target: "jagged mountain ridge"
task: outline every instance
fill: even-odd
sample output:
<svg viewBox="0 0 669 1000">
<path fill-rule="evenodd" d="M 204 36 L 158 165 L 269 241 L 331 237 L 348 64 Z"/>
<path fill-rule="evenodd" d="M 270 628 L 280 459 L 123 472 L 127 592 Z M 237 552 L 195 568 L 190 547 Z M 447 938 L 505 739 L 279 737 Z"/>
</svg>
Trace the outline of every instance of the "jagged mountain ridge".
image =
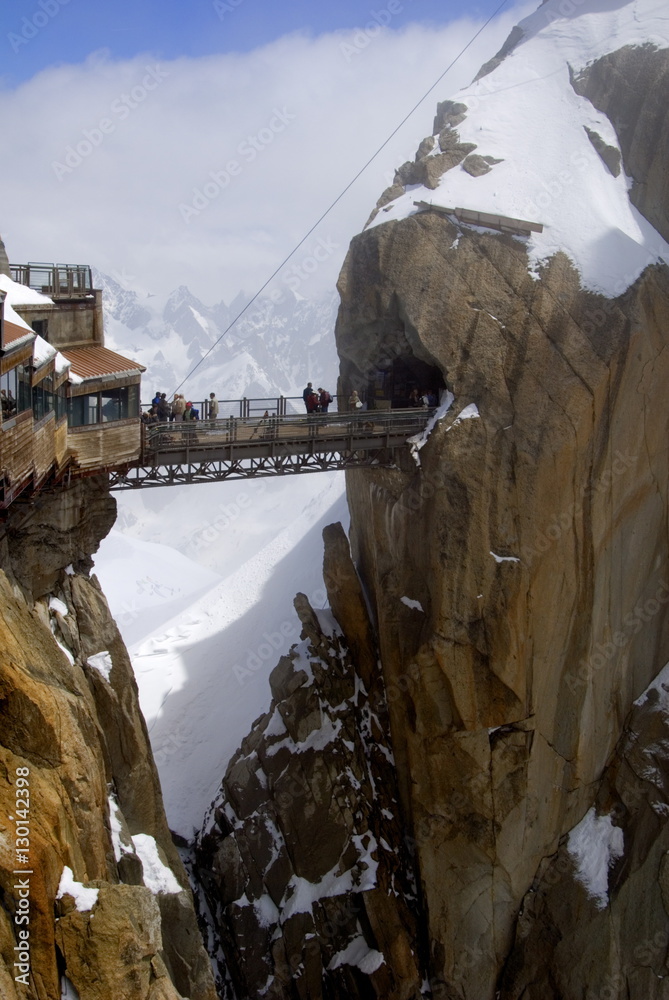
<svg viewBox="0 0 669 1000">
<path fill-rule="evenodd" d="M 185 285 L 177 288 L 165 300 L 129 289 L 111 276 L 95 270 L 95 285 L 103 290 L 106 342 L 111 349 L 133 356 L 148 368 L 143 383 L 143 399 L 147 402 L 156 390 L 171 393 L 215 344 L 213 351 L 181 390 L 193 399 L 202 399 L 214 390 L 220 399 L 256 398 L 299 395 L 308 380 L 327 385 L 334 394 L 338 364 L 333 333 L 338 301 L 337 293 L 329 293 L 309 300 L 286 291 L 279 296 L 261 296 L 225 335 L 226 330 L 250 298 L 241 293 L 228 305 L 222 301 L 211 306 L 204 305 Z"/>
</svg>

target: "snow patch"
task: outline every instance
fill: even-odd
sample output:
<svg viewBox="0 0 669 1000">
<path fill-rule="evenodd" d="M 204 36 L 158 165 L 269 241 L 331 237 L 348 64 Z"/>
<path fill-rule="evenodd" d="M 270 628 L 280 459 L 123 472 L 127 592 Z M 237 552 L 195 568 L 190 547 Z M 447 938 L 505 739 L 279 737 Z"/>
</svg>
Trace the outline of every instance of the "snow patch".
<svg viewBox="0 0 669 1000">
<path fill-rule="evenodd" d="M 140 859 L 143 869 L 143 879 L 145 886 L 155 894 L 175 894 L 181 892 L 182 888 L 171 870 L 160 859 L 156 842 L 152 836 L 145 834 L 136 834 L 132 839 L 136 854 Z"/>
<path fill-rule="evenodd" d="M 346 949 L 335 954 L 328 966 L 328 970 L 333 970 L 343 965 L 357 966 L 364 974 L 370 975 L 378 970 L 385 960 L 382 953 L 369 947 L 363 937 L 359 935 L 350 942 Z"/>
<path fill-rule="evenodd" d="M 108 802 L 112 844 L 114 851 L 115 859 L 118 863 L 124 854 L 133 853 L 133 846 L 127 843 L 122 839 L 123 833 L 123 827 L 121 821 L 121 815 L 119 806 L 113 796 L 108 796 Z"/>
<path fill-rule="evenodd" d="M 480 419 L 480 414 L 477 406 L 474 402 L 464 407 L 462 411 L 458 415 L 451 425 L 446 431 L 450 431 L 461 424 L 463 421 L 471 419 Z"/>
<path fill-rule="evenodd" d="M 111 656 L 108 651 L 102 651 L 87 658 L 87 664 L 91 667 L 99 671 L 108 683 L 110 683 L 110 674 L 113 666 Z"/>
<path fill-rule="evenodd" d="M 414 609 L 424 613 L 422 606 L 419 601 L 413 600 L 407 597 L 408 596 L 404 596 L 399 600 L 406 606 L 411 609 Z"/>
<path fill-rule="evenodd" d="M 93 909 L 98 900 L 99 893 L 99 889 L 95 888 L 87 888 L 81 883 L 74 880 L 73 872 L 71 868 L 65 866 L 62 873 L 56 897 L 57 899 L 61 899 L 66 894 L 72 896 L 75 902 L 76 909 L 80 912 L 87 912 Z"/>
<path fill-rule="evenodd" d="M 61 600 L 52 596 L 49 601 L 49 610 L 59 614 L 63 617 L 65 617 L 69 614 L 69 610 L 66 604 Z"/>
<path fill-rule="evenodd" d="M 659 707 L 666 711 L 669 711 L 669 663 L 667 663 L 661 671 L 649 685 L 641 695 L 633 704 L 637 707 L 642 707 L 649 701 L 656 701 Z"/>
<path fill-rule="evenodd" d="M 454 395 L 449 391 L 443 391 L 441 397 L 440 404 L 430 418 L 424 430 L 420 433 L 409 438 L 407 442 L 411 447 L 411 453 L 417 466 L 421 465 L 419 453 L 426 443 L 432 431 L 436 425 L 448 412 L 454 400 Z"/>
<path fill-rule="evenodd" d="M 622 828 L 614 826 L 610 815 L 597 816 L 595 807 L 591 807 L 581 822 L 568 835 L 567 850 L 576 863 L 576 878 L 584 887 L 589 896 L 594 899 L 598 908 L 603 910 L 608 904 L 608 873 L 611 866 L 624 854 L 624 837 Z"/>
</svg>

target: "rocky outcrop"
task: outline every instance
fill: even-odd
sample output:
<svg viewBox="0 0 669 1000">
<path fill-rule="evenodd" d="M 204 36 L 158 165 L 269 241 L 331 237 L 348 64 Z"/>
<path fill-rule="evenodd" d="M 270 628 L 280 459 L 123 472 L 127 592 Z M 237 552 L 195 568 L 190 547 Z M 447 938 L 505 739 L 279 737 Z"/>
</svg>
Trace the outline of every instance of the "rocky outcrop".
<svg viewBox="0 0 669 1000">
<path fill-rule="evenodd" d="M 669 91 L 669 51 L 664 43 L 658 42 L 659 48 L 649 44 L 642 46 L 626 46 L 596 61 L 571 80 L 577 93 L 588 98 L 597 109 L 607 115 L 616 131 L 626 172 L 634 181 L 629 195 L 633 203 L 665 239 L 669 240 L 669 179 L 667 169 L 669 158 L 669 113 L 666 96 Z"/>
<path fill-rule="evenodd" d="M 649 1000 L 664 1000 L 669 972 L 669 756 L 669 671 L 665 670 L 632 710 L 611 763 L 607 768 L 592 808 L 555 855 L 542 866 L 523 903 L 516 931 L 516 940 L 502 978 L 501 1000 L 580 1000 L 586 982 L 589 997 L 643 997 Z"/>
<path fill-rule="evenodd" d="M 3 768 L 0 853 L 0 939 L 2 996 L 8 999 L 60 1000 L 64 983 L 70 982 L 81 1000 L 196 1000 L 214 1000 L 213 978 L 197 927 L 188 880 L 166 824 L 159 785 L 129 657 L 95 578 L 89 578 L 90 556 L 112 524 L 115 506 L 102 479 L 39 495 L 30 505 L 12 507 L 2 531 L 0 585 L 0 710 L 2 717 L 0 752 Z"/>
<path fill-rule="evenodd" d="M 423 957 L 417 952 L 416 899 L 409 861 L 412 844 L 404 839 L 389 741 L 386 698 L 364 600 L 341 526 L 326 529 L 326 580 L 335 617 L 314 612 L 302 594 L 294 602 L 303 626 L 302 639 L 271 673 L 272 703 L 269 712 L 261 716 L 229 765 L 218 796 L 212 806 L 197 846 L 197 870 L 220 934 L 237 996 L 294 1000 L 362 996 L 384 1000 L 406 1000 L 420 997 Z M 345 636 L 336 625 L 346 620 Z"/>
<path fill-rule="evenodd" d="M 8 277 L 11 277 L 9 262 L 4 243 L 0 235 L 0 274 L 3 274 Z"/>
</svg>

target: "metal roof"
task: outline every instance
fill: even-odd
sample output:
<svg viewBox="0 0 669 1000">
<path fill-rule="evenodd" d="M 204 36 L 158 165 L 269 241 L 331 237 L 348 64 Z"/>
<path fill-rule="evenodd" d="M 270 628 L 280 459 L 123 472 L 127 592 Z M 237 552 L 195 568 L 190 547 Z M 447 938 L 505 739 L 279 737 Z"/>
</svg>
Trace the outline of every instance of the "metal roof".
<svg viewBox="0 0 669 1000">
<path fill-rule="evenodd" d="M 61 349 L 61 353 L 71 362 L 71 371 L 84 379 L 101 378 L 105 376 L 122 374 L 135 375 L 145 372 L 146 368 L 135 361 L 118 354 L 106 348 L 98 346 Z"/>
<path fill-rule="evenodd" d="M 6 348 L 10 346 L 18 346 L 19 342 L 25 340 L 26 344 L 31 338 L 35 339 L 35 333 L 31 330 L 5 320 L 4 323 L 4 343 Z"/>
</svg>

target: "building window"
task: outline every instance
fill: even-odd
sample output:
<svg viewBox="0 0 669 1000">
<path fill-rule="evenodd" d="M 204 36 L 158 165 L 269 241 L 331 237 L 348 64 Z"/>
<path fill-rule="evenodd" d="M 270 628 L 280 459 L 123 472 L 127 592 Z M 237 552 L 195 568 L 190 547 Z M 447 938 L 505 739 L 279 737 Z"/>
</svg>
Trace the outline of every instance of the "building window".
<svg viewBox="0 0 669 1000">
<path fill-rule="evenodd" d="M 74 427 L 85 426 L 98 423 L 99 405 L 99 394 L 95 394 L 81 395 L 70 398 L 68 408 L 68 425 Z"/>
<path fill-rule="evenodd" d="M 8 420 L 15 416 L 17 411 L 18 387 L 17 369 L 14 368 L 0 376 L 0 395 L 2 410 L 2 420 Z"/>
<path fill-rule="evenodd" d="M 133 385 L 119 388 L 107 389 L 99 393 L 71 397 L 69 401 L 68 416 L 69 426 L 74 427 L 111 422 L 139 416 L 140 411 L 139 394 L 139 386 Z"/>
<path fill-rule="evenodd" d="M 32 405 L 31 380 L 30 372 L 26 366 L 21 364 L 17 366 L 18 392 L 18 411 L 21 412 L 31 409 Z"/>
<path fill-rule="evenodd" d="M 2 418 L 6 420 L 16 416 L 16 412 L 22 412 L 31 407 L 30 376 L 24 365 L 18 365 L 0 376 L 0 396 L 2 404 Z"/>
<path fill-rule="evenodd" d="M 31 324 L 33 330 L 37 335 L 42 337 L 43 339 L 48 340 L 48 319 L 42 319 L 40 320 L 33 320 Z"/>
<path fill-rule="evenodd" d="M 59 420 L 67 414 L 67 397 L 65 384 L 63 383 L 57 388 L 55 395 L 55 403 L 56 419 Z"/>
<path fill-rule="evenodd" d="M 39 421 L 55 410 L 55 395 L 53 385 L 53 375 L 47 375 L 32 389 L 32 397 L 33 413 L 35 421 Z"/>
</svg>

